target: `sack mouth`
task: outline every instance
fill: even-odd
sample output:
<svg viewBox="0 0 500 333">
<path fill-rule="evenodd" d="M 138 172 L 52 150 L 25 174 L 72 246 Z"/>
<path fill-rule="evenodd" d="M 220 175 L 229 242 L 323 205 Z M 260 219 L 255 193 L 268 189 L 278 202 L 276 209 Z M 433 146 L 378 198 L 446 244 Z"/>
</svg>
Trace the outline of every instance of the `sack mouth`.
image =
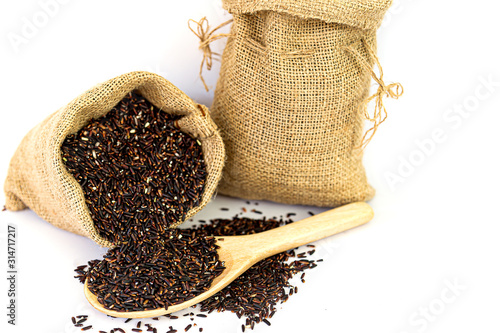
<svg viewBox="0 0 500 333">
<path fill-rule="evenodd" d="M 261 11 L 272 11 L 284 13 L 300 17 L 306 19 L 318 19 L 328 23 L 335 23 L 344 24 L 363 29 L 377 29 L 381 23 L 385 13 L 391 5 L 393 0 L 289 0 L 223 0 L 223 7 L 232 14 L 249 14 Z"/>
<path fill-rule="evenodd" d="M 196 103 L 178 88 L 162 77 L 156 74 L 142 71 L 137 71 L 121 75 L 98 85 L 85 93 L 86 99 L 92 101 L 79 106 L 77 98 L 65 108 L 72 108 L 76 114 L 86 113 L 88 119 L 76 125 L 66 128 L 62 140 L 69 135 L 77 132 L 91 119 L 103 117 L 131 91 L 139 94 L 163 112 L 180 116 L 175 125 L 183 132 L 200 141 L 202 148 L 207 171 L 206 186 L 198 204 L 190 209 L 183 220 L 175 221 L 169 225 L 169 228 L 175 228 L 199 212 L 211 199 L 221 177 L 225 153 L 223 143 L 218 133 L 217 127 L 210 117 L 209 110 L 204 106 Z M 69 183 L 73 191 L 78 193 L 78 200 L 72 203 L 77 205 L 80 212 L 85 212 L 82 218 L 82 229 L 80 233 L 96 242 L 100 246 L 112 248 L 118 245 L 101 236 L 95 227 L 86 203 L 83 190 L 76 180 L 63 165 L 61 158 L 60 162 L 63 170 L 61 175 L 66 183 Z M 57 146 L 57 156 L 61 156 L 60 149 L 61 141 Z M 108 91 L 103 95 L 102 90 Z M 113 89 L 107 88 L 114 85 Z"/>
</svg>

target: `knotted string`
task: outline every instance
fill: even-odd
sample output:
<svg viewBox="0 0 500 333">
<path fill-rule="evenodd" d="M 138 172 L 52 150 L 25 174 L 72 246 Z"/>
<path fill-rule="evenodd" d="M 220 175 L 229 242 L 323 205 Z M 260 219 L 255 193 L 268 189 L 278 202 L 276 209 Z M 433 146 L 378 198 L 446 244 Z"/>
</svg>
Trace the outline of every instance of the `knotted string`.
<svg viewBox="0 0 500 333">
<path fill-rule="evenodd" d="M 361 38 L 370 56 L 371 56 L 378 68 L 379 73 L 378 77 L 370 64 L 365 59 L 362 55 L 351 46 L 346 46 L 343 48 L 352 53 L 370 73 L 372 78 L 378 85 L 377 91 L 362 103 L 361 107 L 364 112 L 365 118 L 373 123 L 372 127 L 366 131 L 362 138 L 360 146 L 356 147 L 363 150 L 372 139 L 378 128 L 387 118 L 388 114 L 383 102 L 383 97 L 389 97 L 397 100 L 404 92 L 403 86 L 399 83 L 393 83 L 386 85 L 383 79 L 383 69 L 376 54 L 368 44 L 364 38 Z M 368 113 L 368 104 L 373 101 L 375 102 L 375 109 L 372 116 Z"/>
<path fill-rule="evenodd" d="M 233 21 L 232 19 L 225 22 L 216 27 L 209 32 L 209 24 L 207 18 L 203 17 L 200 21 L 197 22 L 191 19 L 188 22 L 188 26 L 191 31 L 200 39 L 199 49 L 203 52 L 203 57 L 200 68 L 199 75 L 202 82 L 206 90 L 206 91 L 210 91 L 204 79 L 202 74 L 204 65 L 206 65 L 207 70 L 211 70 L 213 61 L 213 56 L 220 56 L 220 54 L 213 52 L 210 47 L 210 43 L 219 39 L 231 36 L 231 34 L 213 34 L 218 30 L 227 25 Z M 191 27 L 191 23 L 196 24 L 196 31 Z"/>
</svg>

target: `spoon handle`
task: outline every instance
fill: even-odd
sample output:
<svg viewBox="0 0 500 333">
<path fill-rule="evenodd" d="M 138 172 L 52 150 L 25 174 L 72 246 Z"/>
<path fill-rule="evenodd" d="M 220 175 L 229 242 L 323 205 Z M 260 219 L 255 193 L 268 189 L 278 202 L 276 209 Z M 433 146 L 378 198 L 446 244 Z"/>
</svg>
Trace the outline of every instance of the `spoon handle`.
<svg viewBox="0 0 500 333">
<path fill-rule="evenodd" d="M 247 242 L 253 237 L 252 241 L 248 243 L 248 249 L 255 260 L 259 260 L 290 249 L 313 242 L 318 240 L 344 231 L 366 223 L 372 219 L 373 215 L 373 210 L 366 202 L 356 202 L 327 211 L 288 225 L 264 232 L 248 236 Z"/>
</svg>

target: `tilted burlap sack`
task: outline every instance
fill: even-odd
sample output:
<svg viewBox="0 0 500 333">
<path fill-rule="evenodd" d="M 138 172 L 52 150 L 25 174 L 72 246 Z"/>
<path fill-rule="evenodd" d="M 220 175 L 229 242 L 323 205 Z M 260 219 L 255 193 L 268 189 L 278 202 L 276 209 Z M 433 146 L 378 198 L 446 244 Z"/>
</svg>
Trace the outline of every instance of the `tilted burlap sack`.
<svg viewBox="0 0 500 333">
<path fill-rule="evenodd" d="M 225 155 L 223 143 L 216 126 L 210 118 L 208 109 L 204 106 L 196 103 L 172 84 L 158 75 L 146 72 L 132 72 L 112 79 L 89 90 L 50 116 L 30 131 L 23 140 L 11 160 L 5 185 L 6 201 L 6 208 L 10 210 L 21 210 L 29 207 L 42 218 L 60 228 L 91 238 L 100 245 L 108 247 L 114 245 L 104 239 L 97 233 L 85 202 L 83 190 L 63 164 L 60 147 L 67 136 L 75 133 L 93 119 L 99 118 L 108 112 L 131 91 L 136 91 L 161 110 L 171 114 L 184 115 L 177 123 L 180 129 L 198 139 L 201 143 L 208 175 L 206 181 L 203 196 L 199 205 L 190 210 L 185 219 L 188 219 L 204 207 L 212 197 L 220 179 Z M 176 226 L 184 221 L 178 221 L 171 226 Z"/>
<path fill-rule="evenodd" d="M 386 117 L 381 97 L 386 96 L 397 98 L 403 91 L 399 84 L 385 85 L 382 72 L 376 56 L 376 31 L 392 0 L 324 0 L 320 1 L 298 0 L 223 0 L 223 5 L 233 16 L 233 24 L 222 58 L 221 69 L 211 110 L 213 119 L 218 125 L 225 144 L 227 157 L 218 193 L 249 199 L 263 199 L 292 204 L 302 204 L 322 206 L 336 206 L 355 201 L 369 200 L 375 194 L 367 181 L 362 161 L 363 147 Z M 371 77 L 379 84 L 378 92 L 369 98 Z M 375 101 L 375 114 L 370 116 L 366 112 L 368 101 Z M 373 127 L 364 135 L 363 127 L 366 118 L 373 121 Z M 376 75 L 372 68 L 376 62 L 381 73 Z"/>
</svg>

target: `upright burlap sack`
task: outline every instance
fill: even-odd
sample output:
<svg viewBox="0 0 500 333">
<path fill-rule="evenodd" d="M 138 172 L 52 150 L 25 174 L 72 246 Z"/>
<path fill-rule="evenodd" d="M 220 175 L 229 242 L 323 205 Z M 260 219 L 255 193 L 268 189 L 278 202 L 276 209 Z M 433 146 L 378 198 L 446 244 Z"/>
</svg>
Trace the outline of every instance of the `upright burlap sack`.
<svg viewBox="0 0 500 333">
<path fill-rule="evenodd" d="M 376 31 L 392 0 L 223 0 L 223 7 L 233 14 L 233 23 L 222 58 L 222 64 L 211 112 L 225 143 L 227 158 L 218 193 L 249 199 L 262 199 L 291 204 L 303 204 L 321 206 L 334 206 L 371 199 L 375 192 L 367 182 L 362 160 L 363 147 L 369 140 L 386 116 L 382 101 L 383 96 L 398 98 L 403 88 L 398 84 L 385 85 L 380 65 L 376 56 Z M 371 77 L 378 83 L 377 93 L 369 97 Z M 372 128 L 364 135 L 363 127 L 366 118 L 373 121 Z M 368 101 L 373 101 L 376 107 L 374 115 L 366 113 Z M 372 70 L 375 63 L 379 66 L 379 75 Z"/>
<path fill-rule="evenodd" d="M 101 237 L 96 230 L 85 202 L 83 190 L 63 164 L 60 147 L 67 136 L 75 133 L 91 120 L 103 116 L 108 112 L 130 92 L 135 90 L 157 107 L 167 113 L 185 116 L 178 121 L 179 129 L 200 140 L 208 175 L 201 203 L 186 214 L 188 219 L 202 209 L 212 197 L 220 179 L 225 155 L 223 143 L 216 126 L 210 118 L 208 110 L 205 106 L 196 103 L 168 81 L 158 75 L 146 72 L 132 72 L 112 79 L 89 90 L 50 116 L 30 131 L 23 140 L 11 160 L 5 185 L 6 201 L 6 208 L 10 210 L 21 210 L 29 207 L 42 218 L 58 227 L 90 238 L 101 246 L 110 247 L 114 245 Z M 174 226 L 184 222 L 179 220 Z"/>
</svg>

